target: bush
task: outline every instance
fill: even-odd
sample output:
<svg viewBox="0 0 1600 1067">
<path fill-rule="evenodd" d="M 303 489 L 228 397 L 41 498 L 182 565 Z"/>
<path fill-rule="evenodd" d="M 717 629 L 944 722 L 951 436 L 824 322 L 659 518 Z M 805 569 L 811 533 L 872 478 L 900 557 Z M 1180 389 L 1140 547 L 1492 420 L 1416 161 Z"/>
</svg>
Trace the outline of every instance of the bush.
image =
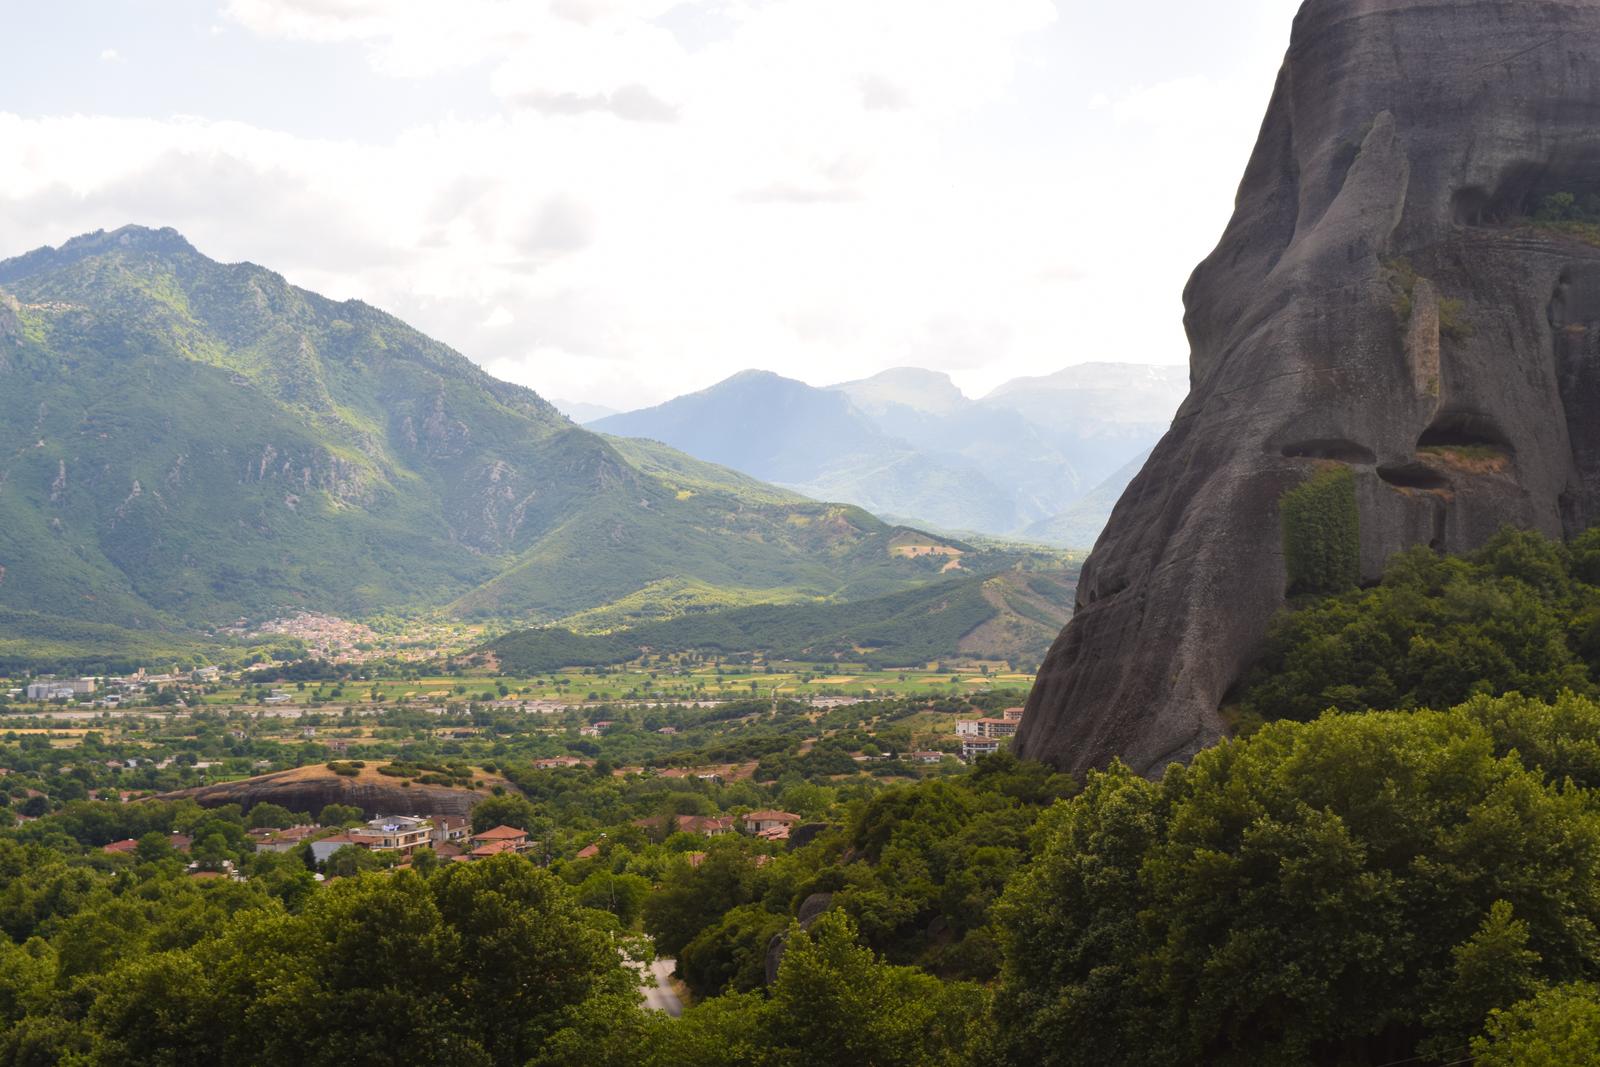
<svg viewBox="0 0 1600 1067">
<path fill-rule="evenodd" d="M 1280 500 L 1283 545 L 1288 574 L 1289 594 L 1323 594 L 1339 592 L 1355 587 L 1359 580 L 1360 550 L 1359 517 L 1353 471 L 1341 465 L 1319 469 L 1305 483 L 1285 493 Z"/>
<path fill-rule="evenodd" d="M 1446 558 L 1419 547 L 1393 558 L 1379 587 L 1336 595 L 1279 618 L 1270 629 L 1263 657 L 1244 680 L 1239 719 L 1309 719 L 1332 707 L 1344 711 L 1452 706 L 1480 693 L 1497 694 L 1514 690 L 1552 700 L 1565 689 L 1584 694 L 1594 692 L 1593 676 L 1600 663 L 1600 588 L 1586 583 L 1582 575 L 1599 571 L 1600 535 L 1591 531 L 1575 541 L 1571 549 L 1531 532 L 1505 530 L 1468 558 Z"/>
<path fill-rule="evenodd" d="M 1518 1067 L 1593 1063 L 1600 1046 L 1600 989 L 1590 984 L 1578 983 L 1545 990 L 1535 997 L 1492 1015 L 1485 1035 L 1474 1040 L 1471 1053 L 1479 1067 Z"/>
<path fill-rule="evenodd" d="M 1092 776 L 1082 795 L 1050 811 L 1040 824 L 1042 855 L 1008 887 L 998 915 L 1007 958 L 996 1027 L 1019 1061 L 1046 1064 L 1231 1062 L 1387 1062 L 1460 1048 L 1482 1030 L 1486 1013 L 1514 1005 L 1538 985 L 1593 975 L 1600 957 L 1591 932 L 1600 921 L 1600 808 L 1588 789 L 1567 786 L 1520 753 L 1522 745 L 1591 768 L 1599 706 L 1572 697 L 1565 711 L 1507 697 L 1448 712 L 1329 715 L 1309 724 L 1274 723 L 1251 738 L 1210 749 L 1153 784 L 1120 767 Z"/>
</svg>

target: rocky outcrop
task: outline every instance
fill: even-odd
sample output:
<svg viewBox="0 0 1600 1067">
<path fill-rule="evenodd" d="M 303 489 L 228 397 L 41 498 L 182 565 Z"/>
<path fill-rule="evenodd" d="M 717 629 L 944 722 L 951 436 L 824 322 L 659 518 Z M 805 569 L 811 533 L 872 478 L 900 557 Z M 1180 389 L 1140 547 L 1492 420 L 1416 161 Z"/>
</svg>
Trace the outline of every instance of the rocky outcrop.
<svg viewBox="0 0 1600 1067">
<path fill-rule="evenodd" d="M 514 792 L 514 788 L 499 778 L 485 779 L 485 789 L 472 790 L 418 783 L 366 773 L 353 777 L 340 776 L 320 767 L 305 767 L 237 781 L 177 791 L 156 798 L 165 800 L 190 799 L 207 808 L 239 803 L 246 811 L 258 803 L 274 803 L 294 812 L 309 812 L 314 816 L 330 803 L 359 807 L 367 818 L 391 814 L 467 816 L 474 805 L 489 796 L 492 784 Z"/>
<path fill-rule="evenodd" d="M 834 894 L 829 891 L 810 894 L 801 904 L 796 917 L 802 930 L 809 930 L 818 918 L 832 907 Z M 776 981 L 785 949 L 788 930 L 773 935 L 769 942 L 764 960 L 765 984 L 770 986 Z"/>
<path fill-rule="evenodd" d="M 1324 480 L 1358 516 L 1359 537 L 1321 547 L 1370 582 L 1394 552 L 1419 543 L 1452 552 L 1473 549 L 1504 523 L 1569 535 L 1600 518 L 1600 246 L 1600 229 L 1555 220 L 1566 193 L 1600 211 L 1600 5 L 1590 0 L 1310 0 L 1304 5 L 1232 218 L 1217 249 L 1196 271 L 1185 293 L 1193 388 L 1169 432 L 1122 498 L 1083 573 L 1076 612 L 1039 673 L 1016 744 L 1020 753 L 1078 771 L 1119 757 L 1144 773 L 1185 758 L 1224 735 L 1218 704 L 1259 650 L 1266 629 L 1293 582 L 1281 501 L 1326 470 L 1352 474 Z M 1302 540 L 1324 531 L 1288 530 Z"/>
</svg>

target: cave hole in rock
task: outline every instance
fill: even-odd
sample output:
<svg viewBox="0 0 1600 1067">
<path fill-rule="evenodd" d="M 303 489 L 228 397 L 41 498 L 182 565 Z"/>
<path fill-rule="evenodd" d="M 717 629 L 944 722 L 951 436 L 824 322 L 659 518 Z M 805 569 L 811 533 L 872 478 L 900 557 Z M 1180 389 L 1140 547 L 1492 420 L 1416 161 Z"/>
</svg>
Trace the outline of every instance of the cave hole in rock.
<svg viewBox="0 0 1600 1067">
<path fill-rule="evenodd" d="M 1451 483 L 1443 474 L 1420 462 L 1402 463 L 1379 466 L 1376 471 L 1380 479 L 1386 483 L 1399 488 L 1427 490 L 1449 489 Z"/>
<path fill-rule="evenodd" d="M 1441 413 L 1423 432 L 1418 439 L 1418 448 L 1486 448 L 1506 453 L 1513 451 L 1508 437 L 1496 418 L 1484 413 L 1458 410 Z"/>
<path fill-rule="evenodd" d="M 1282 448 L 1282 455 L 1286 458 L 1305 458 L 1330 460 L 1352 464 L 1371 465 L 1377 461 L 1373 451 L 1354 442 L 1344 439 L 1331 438 L 1297 442 L 1286 445 Z"/>
<path fill-rule="evenodd" d="M 1125 577 L 1115 579 L 1108 579 L 1102 587 L 1088 589 L 1085 602 L 1087 606 L 1115 597 L 1125 591 L 1131 583 Z"/>
<path fill-rule="evenodd" d="M 1460 226 L 1495 226 L 1535 217 L 1548 198 L 1562 193 L 1571 195 L 1575 206 L 1600 205 L 1600 149 L 1584 146 L 1563 151 L 1545 161 L 1524 160 L 1505 168 L 1493 189 L 1478 185 L 1462 187 L 1452 194 L 1452 218 Z"/>
</svg>

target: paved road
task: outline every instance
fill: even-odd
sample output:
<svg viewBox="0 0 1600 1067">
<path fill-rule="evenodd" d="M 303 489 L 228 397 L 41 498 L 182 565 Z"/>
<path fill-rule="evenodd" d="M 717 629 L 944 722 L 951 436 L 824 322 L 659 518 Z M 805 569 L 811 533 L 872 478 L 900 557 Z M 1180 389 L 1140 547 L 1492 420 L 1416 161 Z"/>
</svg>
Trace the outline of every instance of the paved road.
<svg viewBox="0 0 1600 1067">
<path fill-rule="evenodd" d="M 670 958 L 657 958 L 650 969 L 656 980 L 656 986 L 643 986 L 647 1008 L 664 1012 L 672 1017 L 678 1017 L 684 1008 L 672 985 L 671 975 L 675 967 L 675 960 Z"/>
</svg>

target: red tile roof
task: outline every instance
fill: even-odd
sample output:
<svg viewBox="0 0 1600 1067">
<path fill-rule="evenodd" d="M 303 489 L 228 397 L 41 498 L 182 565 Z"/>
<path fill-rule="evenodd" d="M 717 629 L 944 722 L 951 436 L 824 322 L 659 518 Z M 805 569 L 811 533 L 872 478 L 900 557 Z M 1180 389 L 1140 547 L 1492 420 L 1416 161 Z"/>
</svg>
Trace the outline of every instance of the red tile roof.
<svg viewBox="0 0 1600 1067">
<path fill-rule="evenodd" d="M 485 858 L 504 853 L 516 854 L 516 845 L 511 840 L 497 840 L 484 843 L 473 849 L 468 855 L 476 859 Z"/>
<path fill-rule="evenodd" d="M 792 813 L 777 811 L 758 811 L 749 813 L 743 817 L 745 821 L 780 821 L 794 823 L 801 822 L 801 816 Z"/>
<path fill-rule="evenodd" d="M 528 837 L 526 831 L 505 825 L 501 825 L 481 833 L 470 835 L 473 841 L 509 841 Z"/>
<path fill-rule="evenodd" d="M 135 851 L 138 845 L 138 840 L 129 838 L 117 841 L 106 845 L 103 850 L 108 853 L 121 854 L 129 853 Z"/>
</svg>

